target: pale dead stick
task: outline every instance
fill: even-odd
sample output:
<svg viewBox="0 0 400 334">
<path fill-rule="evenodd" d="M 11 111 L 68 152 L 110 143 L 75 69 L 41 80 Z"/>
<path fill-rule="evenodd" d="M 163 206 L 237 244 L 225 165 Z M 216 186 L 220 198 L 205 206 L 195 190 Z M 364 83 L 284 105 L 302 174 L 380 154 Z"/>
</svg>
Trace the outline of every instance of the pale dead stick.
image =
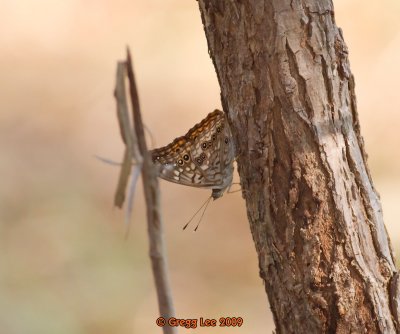
<svg viewBox="0 0 400 334">
<path fill-rule="evenodd" d="M 140 109 L 139 99 L 134 75 L 130 53 L 128 48 L 126 62 L 118 62 L 117 67 L 117 78 L 115 92 L 115 96 L 117 103 L 117 114 L 122 138 L 126 146 L 117 189 L 114 200 L 115 206 L 122 207 L 125 197 L 126 188 L 132 169 L 132 158 L 138 163 L 135 167 L 141 170 L 146 203 L 150 256 L 157 294 L 160 315 L 166 319 L 173 317 L 175 313 L 173 305 L 172 294 L 169 281 L 167 266 L 167 260 L 163 233 L 161 212 L 160 207 L 160 196 L 157 173 L 148 153 L 143 124 Z M 129 81 L 129 91 L 131 100 L 133 120 L 133 129 L 132 129 L 128 111 L 128 107 L 126 95 L 125 79 L 126 73 Z M 164 334 L 177 334 L 177 328 L 166 325 L 162 327 Z M 137 178 L 135 174 L 140 174 L 134 172 L 134 181 L 130 188 L 135 187 Z M 128 219 L 132 208 L 132 203 L 128 204 Z M 133 188 L 129 196 L 129 202 L 133 201 Z"/>
</svg>

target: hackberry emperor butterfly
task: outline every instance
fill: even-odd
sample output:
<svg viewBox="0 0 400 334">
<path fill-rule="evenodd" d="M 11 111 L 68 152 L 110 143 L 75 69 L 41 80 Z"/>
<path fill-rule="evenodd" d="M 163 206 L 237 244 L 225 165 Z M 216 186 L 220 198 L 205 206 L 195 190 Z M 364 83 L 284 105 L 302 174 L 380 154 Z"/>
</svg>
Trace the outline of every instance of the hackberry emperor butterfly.
<svg viewBox="0 0 400 334">
<path fill-rule="evenodd" d="M 212 198 L 216 199 L 222 196 L 225 190 L 231 185 L 233 176 L 233 162 L 235 157 L 233 144 L 230 129 L 224 113 L 219 110 L 215 110 L 199 123 L 189 130 L 187 134 L 181 137 L 176 138 L 171 144 L 151 151 L 152 160 L 159 167 L 159 177 L 171 182 L 194 187 L 212 189 Z"/>
</svg>

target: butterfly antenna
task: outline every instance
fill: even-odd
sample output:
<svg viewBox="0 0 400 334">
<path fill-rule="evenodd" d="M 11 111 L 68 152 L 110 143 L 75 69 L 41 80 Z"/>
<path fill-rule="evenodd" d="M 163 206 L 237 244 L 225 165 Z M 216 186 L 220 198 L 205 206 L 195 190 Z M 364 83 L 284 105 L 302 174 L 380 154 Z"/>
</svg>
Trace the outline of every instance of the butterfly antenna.
<svg viewBox="0 0 400 334">
<path fill-rule="evenodd" d="M 208 207 L 207 206 L 209 202 L 212 197 L 210 196 L 201 206 L 190 219 L 185 225 L 183 228 L 184 231 L 190 223 L 201 210 L 204 206 Z M 202 217 L 204 215 L 204 211 L 203 213 Z"/>
<path fill-rule="evenodd" d="M 195 229 L 194 230 L 194 231 L 198 231 L 197 230 L 201 222 L 203 217 L 210 202 L 212 198 L 210 195 L 210 198 L 207 200 L 206 205 L 198 222 L 198 224 L 197 224 Z"/>
</svg>

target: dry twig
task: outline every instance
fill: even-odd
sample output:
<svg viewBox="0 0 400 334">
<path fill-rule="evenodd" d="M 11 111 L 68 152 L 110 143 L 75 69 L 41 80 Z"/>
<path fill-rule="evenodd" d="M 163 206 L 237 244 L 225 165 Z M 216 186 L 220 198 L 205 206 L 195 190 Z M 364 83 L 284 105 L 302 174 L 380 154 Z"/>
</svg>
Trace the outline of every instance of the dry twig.
<svg viewBox="0 0 400 334">
<path fill-rule="evenodd" d="M 114 202 L 116 206 L 122 207 L 125 197 L 125 192 L 129 177 L 132 170 L 132 158 L 139 165 L 135 168 L 141 168 L 147 211 L 148 230 L 151 262 L 157 293 L 160 315 L 167 319 L 174 316 L 175 313 L 173 305 L 172 296 L 168 275 L 166 254 L 162 226 L 162 220 L 160 206 L 160 194 L 156 170 L 149 156 L 145 139 L 144 128 L 141 115 L 139 100 L 132 64 L 130 53 L 128 48 L 126 62 L 119 62 L 117 69 L 117 82 L 115 91 L 115 95 L 117 102 L 117 112 L 120 128 L 122 138 L 126 146 L 117 189 L 115 196 Z M 128 105 L 126 99 L 125 74 L 127 74 L 129 82 L 129 90 L 131 101 L 133 118 L 134 132 L 132 128 L 128 112 Z M 176 328 L 167 325 L 163 327 L 164 334 L 172 334 L 177 333 Z M 129 196 L 133 199 L 133 194 Z M 131 206 L 132 202 L 127 205 Z"/>
</svg>

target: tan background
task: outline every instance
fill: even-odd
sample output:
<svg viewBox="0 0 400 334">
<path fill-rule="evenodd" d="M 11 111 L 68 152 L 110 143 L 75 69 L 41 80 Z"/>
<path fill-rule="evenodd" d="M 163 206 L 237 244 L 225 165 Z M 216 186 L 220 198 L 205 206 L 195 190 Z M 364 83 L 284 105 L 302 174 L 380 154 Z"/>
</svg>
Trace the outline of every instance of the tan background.
<svg viewBox="0 0 400 334">
<path fill-rule="evenodd" d="M 6 334 L 45 333 L 160 333 L 155 324 L 157 306 L 147 252 L 147 240 L 141 186 L 137 192 L 130 238 L 124 241 L 123 213 L 111 206 L 119 169 L 98 162 L 91 155 L 98 154 L 119 161 L 122 156 L 122 147 L 116 122 L 113 90 L 116 60 L 123 57 L 126 43 L 132 47 L 145 121 L 160 147 L 180 135 L 213 109 L 220 106 L 218 85 L 207 50 L 196 1 L 179 0 L 118 0 L 114 1 L 52 0 L 2 0 L 0 7 L 0 289 L 0 332 Z M 245 324 L 237 333 L 272 332 L 273 325 L 257 266 L 256 255 L 246 219 L 244 204 L 239 193 L 225 196 L 210 206 L 198 232 L 182 231 L 182 226 L 208 196 L 209 192 L 161 182 L 171 276 L 178 317 L 200 317 L 243 316 Z M 396 0 L 373 1 L 336 0 L 336 19 L 349 46 L 352 69 L 356 77 L 359 113 L 373 177 L 382 199 L 385 220 L 395 249 L 400 246 L 399 209 L 400 122 L 399 111 L 400 3 Z M 230 329 L 217 328 L 212 330 L 199 328 L 199 333 L 233 333 Z"/>
</svg>

